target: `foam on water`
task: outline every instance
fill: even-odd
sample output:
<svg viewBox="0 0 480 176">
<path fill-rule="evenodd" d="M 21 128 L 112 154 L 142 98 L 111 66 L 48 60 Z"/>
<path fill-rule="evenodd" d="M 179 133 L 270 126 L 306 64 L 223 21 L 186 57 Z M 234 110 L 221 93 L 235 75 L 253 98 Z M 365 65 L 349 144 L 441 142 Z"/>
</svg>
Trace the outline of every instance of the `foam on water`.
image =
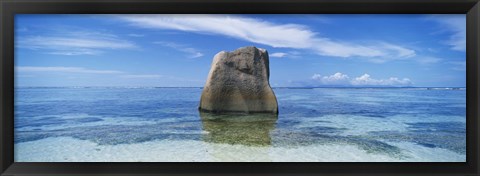
<svg viewBox="0 0 480 176">
<path fill-rule="evenodd" d="M 315 118 L 309 118 L 301 122 L 297 127 L 306 127 L 323 126 L 336 128 L 343 129 L 341 133 L 343 135 L 365 135 L 370 132 L 377 131 L 406 131 L 408 126 L 408 125 L 403 122 L 396 121 L 380 118 L 371 118 L 363 116 L 345 115 L 328 115 L 324 116 Z"/>
</svg>

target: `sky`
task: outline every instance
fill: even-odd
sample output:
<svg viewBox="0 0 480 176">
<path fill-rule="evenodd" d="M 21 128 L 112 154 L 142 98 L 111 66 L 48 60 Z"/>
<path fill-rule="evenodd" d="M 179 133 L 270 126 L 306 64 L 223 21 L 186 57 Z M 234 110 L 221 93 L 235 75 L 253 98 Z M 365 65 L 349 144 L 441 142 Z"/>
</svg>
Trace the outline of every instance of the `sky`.
<svg viewBox="0 0 480 176">
<path fill-rule="evenodd" d="M 15 16 L 15 85 L 21 87 L 41 86 L 46 87 L 82 86 L 135 87 L 204 87 L 213 57 L 219 51 L 231 51 L 244 46 L 254 46 L 265 49 L 269 52 L 270 66 L 270 86 L 275 87 L 303 87 L 307 86 L 326 87 L 466 87 L 466 18 L 464 14 L 435 15 L 418 14 L 386 15 L 291 14 L 275 15 L 171 15 L 165 14 L 131 15 L 64 15 L 54 14 L 42 15 L 22 14 Z"/>
</svg>

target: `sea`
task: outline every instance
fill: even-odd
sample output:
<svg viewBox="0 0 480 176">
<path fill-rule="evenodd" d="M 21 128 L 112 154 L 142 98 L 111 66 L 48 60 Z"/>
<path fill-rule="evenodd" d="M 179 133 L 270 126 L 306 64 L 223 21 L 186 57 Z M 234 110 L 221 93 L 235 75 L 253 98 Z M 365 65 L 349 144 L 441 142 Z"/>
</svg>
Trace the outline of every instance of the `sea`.
<svg viewBox="0 0 480 176">
<path fill-rule="evenodd" d="M 14 162 L 466 162 L 466 88 L 274 88 L 278 103 L 279 115 L 251 114 L 214 114 L 199 112 L 198 107 L 202 89 L 198 87 L 23 87 L 15 89 L 14 150 Z"/>
</svg>

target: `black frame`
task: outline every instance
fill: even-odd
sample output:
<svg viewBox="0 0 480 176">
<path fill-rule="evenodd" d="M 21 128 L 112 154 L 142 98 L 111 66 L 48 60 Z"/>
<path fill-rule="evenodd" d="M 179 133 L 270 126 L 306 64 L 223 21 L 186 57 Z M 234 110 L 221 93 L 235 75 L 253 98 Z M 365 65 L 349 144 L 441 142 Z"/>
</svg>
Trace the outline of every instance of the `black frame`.
<svg viewBox="0 0 480 176">
<path fill-rule="evenodd" d="M 247 174 L 258 175 L 407 175 L 464 175 L 479 175 L 480 142 L 479 135 L 480 122 L 478 118 L 479 104 L 480 33 L 480 5 L 479 0 L 137 0 L 0 0 L 1 28 L 0 97 L 0 174 L 7 176 L 36 175 L 40 176 L 65 175 L 190 175 L 243 175 Z M 276 13 L 297 14 L 320 13 L 327 14 L 354 14 L 358 13 L 377 14 L 419 14 L 423 13 L 440 14 L 449 14 L 454 13 L 467 14 L 467 145 L 467 162 L 463 163 L 372 163 L 368 162 L 350 163 L 26 163 L 15 163 L 13 157 L 14 103 L 14 14 L 118 14 L 135 13 L 139 14 L 158 13 L 178 13 L 239 14 L 243 13 L 268 14 Z"/>
</svg>

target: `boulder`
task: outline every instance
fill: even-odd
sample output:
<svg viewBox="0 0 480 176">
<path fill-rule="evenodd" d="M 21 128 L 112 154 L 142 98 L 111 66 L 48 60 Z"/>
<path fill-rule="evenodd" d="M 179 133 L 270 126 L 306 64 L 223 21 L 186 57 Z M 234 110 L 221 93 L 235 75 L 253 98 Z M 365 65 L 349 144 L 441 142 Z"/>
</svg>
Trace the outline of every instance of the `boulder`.
<svg viewBox="0 0 480 176">
<path fill-rule="evenodd" d="M 199 110 L 206 112 L 222 113 L 226 112 L 255 113 L 278 113 L 278 107 L 275 95 L 269 84 L 269 61 L 268 52 L 264 49 L 253 47 L 243 47 L 231 52 L 222 51 L 216 54 L 213 59 L 208 77 L 201 96 Z"/>
</svg>

